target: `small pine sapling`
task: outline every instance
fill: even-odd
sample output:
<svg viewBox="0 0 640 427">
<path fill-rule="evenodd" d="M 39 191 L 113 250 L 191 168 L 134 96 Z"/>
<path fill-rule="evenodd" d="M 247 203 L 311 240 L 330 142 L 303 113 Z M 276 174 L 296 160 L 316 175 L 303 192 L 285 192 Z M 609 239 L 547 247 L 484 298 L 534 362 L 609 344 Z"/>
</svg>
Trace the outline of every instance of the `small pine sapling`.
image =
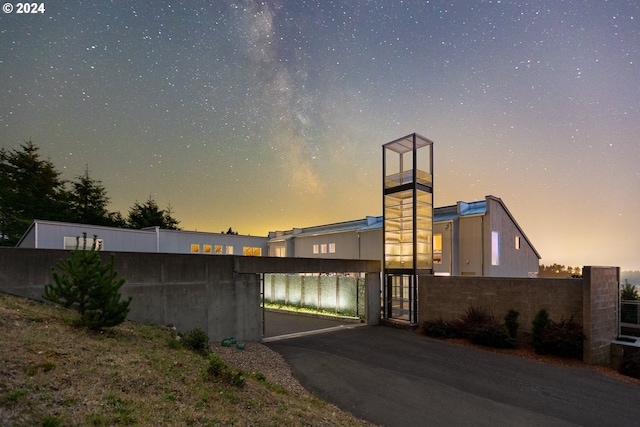
<svg viewBox="0 0 640 427">
<path fill-rule="evenodd" d="M 110 260 L 104 264 L 100 256 L 97 235 L 93 239 L 93 244 L 88 247 L 86 233 L 83 233 L 82 248 L 80 248 L 80 239 L 76 238 L 76 247 L 67 259 L 61 259 L 52 270 L 53 283 L 45 285 L 43 298 L 78 312 L 80 316 L 78 324 L 93 329 L 116 326 L 124 321 L 129 311 L 131 297 L 122 301 L 119 289 L 125 283 L 125 279 L 116 279 L 117 274 L 114 268 L 115 255 L 111 254 Z"/>
</svg>

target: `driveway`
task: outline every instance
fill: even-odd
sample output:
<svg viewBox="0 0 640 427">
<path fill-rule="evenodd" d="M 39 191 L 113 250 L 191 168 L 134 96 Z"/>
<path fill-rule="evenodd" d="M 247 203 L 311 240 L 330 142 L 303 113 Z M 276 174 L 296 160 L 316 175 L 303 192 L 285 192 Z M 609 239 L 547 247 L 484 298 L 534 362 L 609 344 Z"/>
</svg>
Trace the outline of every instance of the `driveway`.
<svg viewBox="0 0 640 427">
<path fill-rule="evenodd" d="M 364 326 L 264 343 L 284 357 L 291 366 L 294 374 L 308 390 L 363 419 L 384 426 L 561 426 L 578 425 L 587 426 L 640 425 L 640 387 L 609 378 L 588 368 L 554 366 L 448 343 L 418 335 L 411 331 L 381 326 Z"/>
</svg>

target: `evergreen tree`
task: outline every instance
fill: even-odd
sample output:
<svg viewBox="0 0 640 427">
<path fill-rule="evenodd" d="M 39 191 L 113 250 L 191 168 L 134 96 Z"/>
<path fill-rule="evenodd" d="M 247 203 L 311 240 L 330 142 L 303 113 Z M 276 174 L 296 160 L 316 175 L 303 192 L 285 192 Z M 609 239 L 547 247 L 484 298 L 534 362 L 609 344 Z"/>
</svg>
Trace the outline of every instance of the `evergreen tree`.
<svg viewBox="0 0 640 427">
<path fill-rule="evenodd" d="M 155 227 L 157 226 L 164 229 L 180 229 L 176 226 L 180 223 L 171 216 L 170 207 L 168 211 L 160 209 L 154 199 L 150 195 L 148 199 L 143 205 L 136 201 L 136 202 L 129 212 L 127 223 L 128 227 L 133 228 L 140 229 L 148 227 Z"/>
<path fill-rule="evenodd" d="M 51 162 L 40 157 L 39 148 L 29 140 L 16 150 L 8 151 L 0 148 L 0 244 L 12 246 L 16 244 L 34 219 L 42 219 L 66 221 L 70 219 L 67 207 L 68 194 L 64 187 L 64 181 L 60 179 L 60 174 Z"/>
<path fill-rule="evenodd" d="M 61 274 L 52 268 L 53 283 L 45 286 L 43 298 L 78 312 L 80 316 L 78 324 L 94 329 L 116 326 L 124 321 L 129 311 L 131 297 L 122 301 L 119 289 L 125 283 L 125 279 L 116 279 L 117 274 L 114 268 L 115 255 L 111 254 L 109 262 L 103 264 L 99 251 L 97 236 L 94 236 L 92 244 L 88 248 L 86 233 L 84 232 L 80 249 L 80 239 L 77 238 L 76 248 L 67 259 L 61 259 L 56 265 Z"/>
<path fill-rule="evenodd" d="M 75 222 L 86 224 L 103 225 L 110 226 L 114 225 L 114 221 L 107 209 L 109 201 L 106 190 L 100 181 L 91 178 L 87 167 L 84 174 L 76 177 L 76 180 L 71 183 L 72 187 L 69 198 L 70 206 L 70 210 Z"/>
</svg>

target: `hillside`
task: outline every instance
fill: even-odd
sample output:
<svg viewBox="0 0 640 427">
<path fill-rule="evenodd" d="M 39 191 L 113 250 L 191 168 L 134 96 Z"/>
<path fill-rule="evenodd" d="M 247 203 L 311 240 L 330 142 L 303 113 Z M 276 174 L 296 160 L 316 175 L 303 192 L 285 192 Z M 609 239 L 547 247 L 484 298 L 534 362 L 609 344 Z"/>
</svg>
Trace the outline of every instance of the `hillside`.
<svg viewBox="0 0 640 427">
<path fill-rule="evenodd" d="M 160 426 L 364 426 L 370 425 L 309 394 L 292 379 L 281 357 L 261 344 L 247 344 L 246 350 L 232 349 L 242 356 L 261 357 L 264 366 L 276 363 L 285 370 L 268 369 L 264 374 L 256 371 L 243 371 L 244 385 L 238 386 L 208 373 L 209 360 L 181 347 L 167 327 L 127 322 L 106 332 L 98 333 L 70 326 L 75 313 L 48 305 L 0 293 L 0 426 L 102 426 L 115 425 Z"/>
</svg>

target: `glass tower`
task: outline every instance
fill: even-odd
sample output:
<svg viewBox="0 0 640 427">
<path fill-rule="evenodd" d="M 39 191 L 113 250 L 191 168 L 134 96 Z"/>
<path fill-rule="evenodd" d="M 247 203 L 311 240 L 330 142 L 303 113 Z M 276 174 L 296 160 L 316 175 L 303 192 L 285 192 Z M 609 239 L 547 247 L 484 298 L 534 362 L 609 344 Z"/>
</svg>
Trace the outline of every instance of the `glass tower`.
<svg viewBox="0 0 640 427">
<path fill-rule="evenodd" d="M 385 317 L 406 320 L 412 323 L 417 323 L 417 275 L 422 274 L 433 274 L 433 142 L 417 134 L 413 133 L 383 145 L 383 180 L 384 250 L 385 298 Z"/>
</svg>

